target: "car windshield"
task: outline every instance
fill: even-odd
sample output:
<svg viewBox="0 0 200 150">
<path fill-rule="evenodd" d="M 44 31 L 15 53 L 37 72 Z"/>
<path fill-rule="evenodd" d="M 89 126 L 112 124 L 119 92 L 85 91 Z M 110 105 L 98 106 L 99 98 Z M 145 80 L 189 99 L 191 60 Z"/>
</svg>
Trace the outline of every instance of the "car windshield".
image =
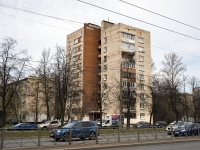
<svg viewBox="0 0 200 150">
<path fill-rule="evenodd" d="M 46 121 L 45 124 L 51 123 L 50 122 L 50 121 Z"/>
<path fill-rule="evenodd" d="M 76 122 L 71 122 L 73 123 L 69 123 L 63 126 L 62 128 L 72 128 Z"/>
<path fill-rule="evenodd" d="M 16 123 L 15 127 L 20 126 L 23 124 L 21 123 L 17 124 Z"/>
<path fill-rule="evenodd" d="M 174 125 L 179 125 L 179 126 L 184 124 L 182 122 L 178 122 Z"/>
</svg>

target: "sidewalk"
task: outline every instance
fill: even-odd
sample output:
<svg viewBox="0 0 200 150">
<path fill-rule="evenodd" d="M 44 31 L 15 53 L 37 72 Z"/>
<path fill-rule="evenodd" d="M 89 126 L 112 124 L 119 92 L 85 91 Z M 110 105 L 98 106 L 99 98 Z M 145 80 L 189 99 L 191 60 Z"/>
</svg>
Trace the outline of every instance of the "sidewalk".
<svg viewBox="0 0 200 150">
<path fill-rule="evenodd" d="M 200 137 L 195 137 L 193 138 L 177 138 L 169 139 L 159 140 L 155 140 L 149 141 L 151 140 L 146 141 L 134 142 L 133 144 L 133 141 L 128 142 L 116 143 L 110 143 L 92 144 L 74 145 L 69 146 L 71 145 L 63 146 L 57 145 L 49 147 L 43 147 L 37 148 L 39 147 L 30 148 L 32 147 L 27 148 L 21 147 L 23 148 L 13 148 L 13 150 L 89 150 L 107 148 L 116 148 L 123 147 L 134 146 L 138 146 L 146 144 L 150 145 L 155 144 L 172 143 L 182 142 L 195 141 L 200 141 Z M 11 150 L 10 148 L 9 150 Z"/>
</svg>

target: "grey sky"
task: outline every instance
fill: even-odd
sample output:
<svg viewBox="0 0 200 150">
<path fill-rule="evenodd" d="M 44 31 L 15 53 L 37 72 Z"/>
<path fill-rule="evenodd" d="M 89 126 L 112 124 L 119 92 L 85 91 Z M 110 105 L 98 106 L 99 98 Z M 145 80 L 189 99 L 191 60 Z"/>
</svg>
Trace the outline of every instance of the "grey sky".
<svg viewBox="0 0 200 150">
<path fill-rule="evenodd" d="M 44 48 L 50 48 L 54 52 L 56 43 L 57 44 L 64 47 L 66 46 L 66 35 L 82 27 L 84 22 L 86 23 L 90 22 L 99 25 L 102 20 L 108 20 L 115 23 L 121 22 L 133 26 L 146 30 L 151 31 L 151 45 L 152 57 L 158 70 L 162 67 L 160 62 L 164 59 L 164 55 L 170 52 L 174 52 L 183 57 L 183 63 L 187 65 L 187 75 L 200 77 L 200 72 L 198 69 L 200 66 L 200 41 L 189 38 L 173 33 L 130 19 L 120 16 L 116 14 L 87 5 L 76 0 L 0 0 L 0 39 L 7 37 L 12 37 L 18 41 L 18 47 L 22 49 L 28 49 L 29 54 L 33 57 L 34 60 L 40 60 L 41 52 Z M 186 23 L 195 27 L 200 28 L 200 8 L 199 10 L 200 0 L 127 0 L 123 0 L 131 3 L 158 13 L 177 20 Z M 118 0 L 82 0 L 84 1 L 136 18 L 153 24 L 179 32 L 200 39 L 200 30 L 194 29 L 174 22 L 155 15 L 145 11 L 121 2 Z M 35 12 L 47 15 L 67 19 L 63 21 L 26 12 L 2 6 L 3 5 L 10 6 L 14 8 L 18 8 Z"/>
</svg>

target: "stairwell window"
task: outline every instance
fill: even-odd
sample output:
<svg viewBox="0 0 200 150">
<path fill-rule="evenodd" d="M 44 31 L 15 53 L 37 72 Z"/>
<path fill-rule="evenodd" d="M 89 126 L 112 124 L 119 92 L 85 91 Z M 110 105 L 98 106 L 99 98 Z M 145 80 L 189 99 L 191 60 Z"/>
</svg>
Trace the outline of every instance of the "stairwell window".
<svg viewBox="0 0 200 150">
<path fill-rule="evenodd" d="M 107 56 L 104 56 L 104 62 L 107 62 Z"/>
<path fill-rule="evenodd" d="M 107 51 L 107 47 L 104 47 L 104 53 L 108 52 Z"/>
<path fill-rule="evenodd" d="M 107 42 L 107 37 L 105 37 L 104 40 L 104 44 L 108 43 Z"/>
<path fill-rule="evenodd" d="M 144 62 L 144 56 L 139 56 L 139 60 L 140 62 Z"/>
<path fill-rule="evenodd" d="M 104 75 L 104 81 L 107 80 L 107 75 Z"/>
<path fill-rule="evenodd" d="M 139 74 L 139 80 L 144 80 L 144 75 L 143 74 Z"/>
<path fill-rule="evenodd" d="M 139 47 L 139 52 L 145 53 L 144 52 L 144 48 L 140 46 Z"/>
<path fill-rule="evenodd" d="M 144 71 L 144 65 L 139 65 L 139 69 L 140 71 Z"/>
<path fill-rule="evenodd" d="M 144 39 L 140 37 L 138 39 L 139 44 L 140 43 L 144 43 Z"/>
</svg>

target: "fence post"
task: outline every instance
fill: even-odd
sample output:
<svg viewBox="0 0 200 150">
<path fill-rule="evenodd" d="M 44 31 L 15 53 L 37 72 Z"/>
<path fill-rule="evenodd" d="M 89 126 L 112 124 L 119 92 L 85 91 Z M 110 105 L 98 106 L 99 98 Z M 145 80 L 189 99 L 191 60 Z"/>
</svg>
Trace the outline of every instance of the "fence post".
<svg viewBox="0 0 200 150">
<path fill-rule="evenodd" d="M 185 128 L 185 136 L 187 139 L 188 135 L 186 130 L 186 126 L 184 126 Z"/>
<path fill-rule="evenodd" d="M 38 133 L 38 147 L 42 146 L 41 145 L 41 128 L 39 128 Z"/>
<path fill-rule="evenodd" d="M 4 144 L 4 129 L 2 128 L 0 128 L 1 132 L 0 135 L 1 133 L 1 141 L 0 150 L 3 150 Z"/>
<path fill-rule="evenodd" d="M 120 142 L 120 127 L 118 125 L 118 142 Z"/>
<path fill-rule="evenodd" d="M 155 125 L 155 138 L 157 141 L 157 127 Z"/>
<path fill-rule="evenodd" d="M 137 128 L 138 130 L 137 129 L 138 132 L 138 141 L 140 141 L 140 138 L 139 127 Z"/>
<path fill-rule="evenodd" d="M 69 134 L 69 145 L 71 145 L 72 133 L 72 131 L 70 127 Z"/>
<path fill-rule="evenodd" d="M 172 125 L 170 129 L 171 131 L 171 138 L 173 138 L 173 130 Z"/>
<path fill-rule="evenodd" d="M 98 144 L 98 135 L 99 131 L 98 130 L 98 126 L 96 132 L 95 136 L 96 140 L 96 144 Z"/>
</svg>

